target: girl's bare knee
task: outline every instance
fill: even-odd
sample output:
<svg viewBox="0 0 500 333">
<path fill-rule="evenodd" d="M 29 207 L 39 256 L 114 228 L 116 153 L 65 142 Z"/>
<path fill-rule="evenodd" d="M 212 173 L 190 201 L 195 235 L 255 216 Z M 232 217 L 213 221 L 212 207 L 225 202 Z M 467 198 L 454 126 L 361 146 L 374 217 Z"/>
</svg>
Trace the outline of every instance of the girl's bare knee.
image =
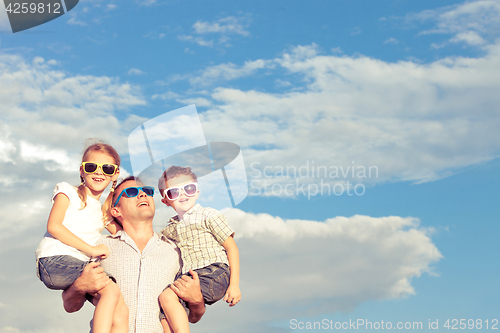
<svg viewBox="0 0 500 333">
<path fill-rule="evenodd" d="M 159 300 L 161 304 L 166 304 L 174 302 L 178 302 L 178 296 L 169 288 L 168 288 L 162 292 L 159 297 Z"/>
<path fill-rule="evenodd" d="M 112 297 L 118 299 L 119 299 L 121 295 L 121 292 L 118 286 L 114 283 L 110 283 L 104 288 L 97 292 L 102 296 L 108 297 Z"/>
</svg>

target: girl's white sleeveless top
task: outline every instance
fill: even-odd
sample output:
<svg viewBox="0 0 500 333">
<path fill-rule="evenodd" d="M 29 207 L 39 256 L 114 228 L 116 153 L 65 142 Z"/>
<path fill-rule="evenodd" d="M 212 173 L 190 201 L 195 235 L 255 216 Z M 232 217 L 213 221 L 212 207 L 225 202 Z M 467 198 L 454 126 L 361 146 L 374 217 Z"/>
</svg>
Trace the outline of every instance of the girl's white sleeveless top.
<svg viewBox="0 0 500 333">
<path fill-rule="evenodd" d="M 54 199 L 57 194 L 62 193 L 68 197 L 70 202 L 63 221 L 63 225 L 74 234 L 90 245 L 95 245 L 101 234 L 104 229 L 103 218 L 101 207 L 101 203 L 95 199 L 87 196 L 87 204 L 85 208 L 80 210 L 81 206 L 81 201 L 78 195 L 76 187 L 64 182 L 56 184 L 51 202 L 54 203 Z M 81 260 L 86 261 L 90 259 L 86 254 L 72 247 L 65 244 L 53 237 L 47 231 L 45 236 L 39 244 L 36 253 L 37 259 L 45 257 L 60 255 L 69 255 Z"/>
</svg>

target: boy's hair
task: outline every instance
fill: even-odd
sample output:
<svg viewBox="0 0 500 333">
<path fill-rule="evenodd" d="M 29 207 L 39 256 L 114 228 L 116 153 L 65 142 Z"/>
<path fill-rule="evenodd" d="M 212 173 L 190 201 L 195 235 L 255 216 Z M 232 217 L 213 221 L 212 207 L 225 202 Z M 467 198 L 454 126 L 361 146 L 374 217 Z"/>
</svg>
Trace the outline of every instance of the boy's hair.
<svg viewBox="0 0 500 333">
<path fill-rule="evenodd" d="M 171 166 L 166 170 L 163 173 L 160 179 L 159 178 L 158 187 L 161 195 L 163 198 L 163 193 L 166 188 L 166 182 L 170 179 L 177 177 L 181 175 L 185 175 L 190 176 L 193 180 L 193 181 L 197 182 L 197 177 L 192 171 L 190 167 Z"/>
<path fill-rule="evenodd" d="M 86 148 L 83 153 L 82 158 L 82 162 L 86 162 L 92 152 L 100 152 L 110 155 L 115 161 L 115 163 L 119 168 L 121 160 L 119 155 L 115 149 L 110 145 L 100 140 L 94 139 L 86 139 Z M 81 201 L 81 209 L 85 208 L 87 204 L 86 200 L 87 198 L 85 187 L 83 179 L 80 175 L 81 183 L 76 190 Z M 111 216 L 110 214 L 111 202 L 111 195 L 108 195 L 108 197 L 102 207 L 103 217 L 103 222 L 105 225 Z M 114 181 L 111 189 L 110 194 L 114 191 L 116 185 L 116 181 Z"/>
</svg>

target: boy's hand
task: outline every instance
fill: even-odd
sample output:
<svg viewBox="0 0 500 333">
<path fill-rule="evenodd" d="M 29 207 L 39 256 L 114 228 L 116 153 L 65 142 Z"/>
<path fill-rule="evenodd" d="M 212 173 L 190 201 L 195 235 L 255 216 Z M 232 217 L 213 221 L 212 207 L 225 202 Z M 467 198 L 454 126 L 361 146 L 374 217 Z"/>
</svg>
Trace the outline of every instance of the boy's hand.
<svg viewBox="0 0 500 333">
<path fill-rule="evenodd" d="M 92 246 L 90 254 L 91 258 L 97 258 L 104 259 L 108 257 L 110 253 L 108 248 L 106 245 L 102 244 L 101 245 L 93 246 Z"/>
<path fill-rule="evenodd" d="M 230 285 L 227 290 L 226 294 L 223 299 L 225 301 L 228 303 L 230 303 L 229 306 L 231 307 L 237 304 L 241 299 L 241 294 L 240 290 L 238 286 L 234 286 Z"/>
</svg>

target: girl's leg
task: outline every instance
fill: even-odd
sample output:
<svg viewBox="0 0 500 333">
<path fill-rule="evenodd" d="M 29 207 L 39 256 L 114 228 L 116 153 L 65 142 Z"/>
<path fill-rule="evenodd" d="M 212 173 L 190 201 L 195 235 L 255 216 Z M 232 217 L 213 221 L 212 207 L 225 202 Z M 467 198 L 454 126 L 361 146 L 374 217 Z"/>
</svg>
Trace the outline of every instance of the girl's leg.
<svg viewBox="0 0 500 333">
<path fill-rule="evenodd" d="M 111 333 L 126 333 L 128 332 L 129 322 L 128 315 L 129 317 L 129 311 L 127 306 L 124 301 L 123 297 L 120 293 L 120 297 L 117 305 L 115 311 L 112 324 Z"/>
<path fill-rule="evenodd" d="M 187 314 L 184 308 L 180 302 L 177 296 L 169 287 L 160 294 L 159 299 L 162 308 L 165 314 L 170 330 L 175 333 L 190 333 L 189 324 Z M 171 332 L 165 330 L 165 326 L 162 320 L 162 324 L 165 332 Z"/>
<path fill-rule="evenodd" d="M 121 293 L 118 286 L 114 282 L 109 284 L 98 292 L 99 296 L 99 300 L 94 311 L 93 328 L 93 333 L 110 333 L 113 322 L 116 307 L 121 296 Z M 127 327 L 128 330 L 128 324 Z"/>
<path fill-rule="evenodd" d="M 173 333 L 173 332 L 170 326 L 165 318 L 161 320 L 162 328 L 163 326 L 164 333 Z"/>
</svg>

